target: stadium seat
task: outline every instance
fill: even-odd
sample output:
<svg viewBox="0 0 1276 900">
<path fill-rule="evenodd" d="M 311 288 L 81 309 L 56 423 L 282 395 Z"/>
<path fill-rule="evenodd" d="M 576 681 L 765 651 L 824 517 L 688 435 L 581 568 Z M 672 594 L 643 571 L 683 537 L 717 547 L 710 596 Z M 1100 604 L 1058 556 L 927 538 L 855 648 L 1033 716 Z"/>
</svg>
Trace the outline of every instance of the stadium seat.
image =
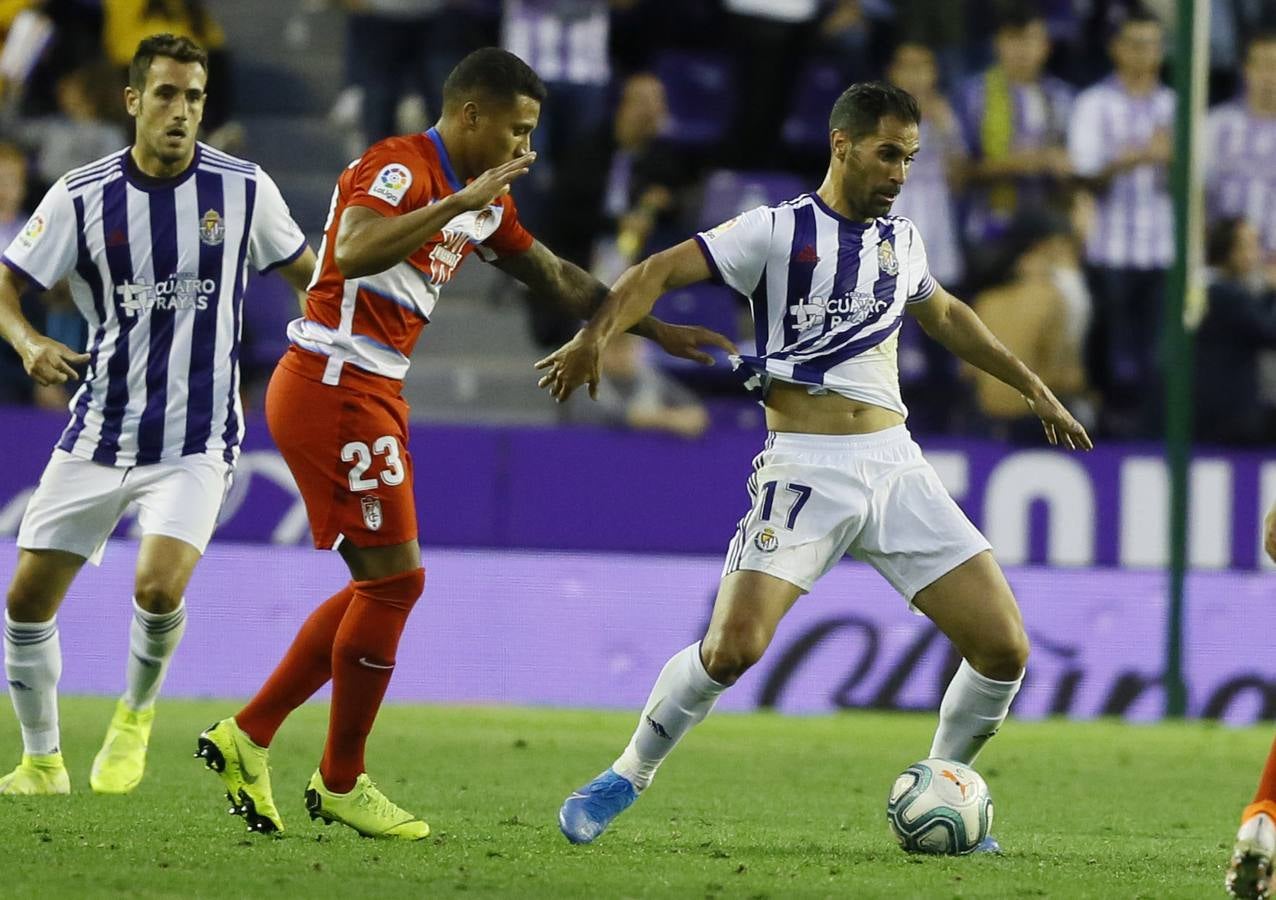
<svg viewBox="0 0 1276 900">
<path fill-rule="evenodd" d="M 720 55 L 670 51 L 659 54 L 651 67 L 665 87 L 670 117 L 667 139 L 677 143 L 694 146 L 705 146 L 719 142 L 726 136 L 734 111 L 733 75 L 729 63 Z"/>
<path fill-rule="evenodd" d="M 654 307 L 653 314 L 667 322 L 674 324 L 699 325 L 715 330 L 738 343 L 740 339 L 740 318 L 742 311 L 742 301 L 734 292 L 723 286 L 712 284 L 699 284 L 671 292 L 660 299 Z M 733 373 L 725 352 L 713 348 L 711 353 L 715 359 L 715 366 L 707 367 L 695 362 L 662 354 L 658 356 L 659 365 L 666 371 L 692 386 L 711 391 L 733 388 L 742 383 L 742 378 Z"/>
<path fill-rule="evenodd" d="M 715 170 L 706 179 L 698 223 L 698 228 L 707 229 L 726 221 L 742 212 L 760 205 L 774 205 L 797 196 L 805 190 L 806 184 L 799 176 L 781 172 L 747 172 L 728 170 Z"/>
<path fill-rule="evenodd" d="M 782 142 L 786 148 L 799 152 L 823 152 L 828 150 L 828 126 L 830 110 L 847 85 L 844 67 L 826 60 L 813 60 L 806 65 L 800 77 L 796 80 L 789 104 L 789 113 L 782 127 Z"/>
</svg>

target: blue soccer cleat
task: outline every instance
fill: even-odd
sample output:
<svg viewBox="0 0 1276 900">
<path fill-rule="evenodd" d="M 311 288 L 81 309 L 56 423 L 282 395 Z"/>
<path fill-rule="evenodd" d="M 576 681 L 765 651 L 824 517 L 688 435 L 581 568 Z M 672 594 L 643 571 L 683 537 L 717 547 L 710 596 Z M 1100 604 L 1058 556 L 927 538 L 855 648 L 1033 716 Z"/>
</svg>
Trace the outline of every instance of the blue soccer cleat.
<svg viewBox="0 0 1276 900">
<path fill-rule="evenodd" d="M 969 852 L 978 854 L 981 853 L 1001 855 L 1003 851 L 1000 843 L 990 834 L 985 836 L 975 848 Z"/>
<path fill-rule="evenodd" d="M 637 798 L 637 792 L 632 783 L 609 768 L 588 784 L 571 794 L 564 802 L 559 812 L 560 829 L 566 838 L 574 844 L 590 843 L 603 833 L 613 819 L 630 806 Z"/>
</svg>

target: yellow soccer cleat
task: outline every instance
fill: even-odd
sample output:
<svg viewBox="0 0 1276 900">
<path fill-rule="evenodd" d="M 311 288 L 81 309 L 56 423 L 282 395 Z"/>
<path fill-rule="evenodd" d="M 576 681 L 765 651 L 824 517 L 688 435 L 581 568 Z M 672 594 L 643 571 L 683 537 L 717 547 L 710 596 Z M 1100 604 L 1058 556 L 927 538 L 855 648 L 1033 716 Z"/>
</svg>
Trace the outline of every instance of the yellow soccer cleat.
<svg viewBox="0 0 1276 900">
<path fill-rule="evenodd" d="M 30 755 L 24 754 L 20 765 L 7 775 L 0 777 L 0 795 L 15 796 L 54 795 L 64 795 L 70 793 L 69 777 L 60 751 L 45 755 Z"/>
<path fill-rule="evenodd" d="M 267 834 L 282 832 L 284 828 L 282 820 L 273 800 L 268 763 L 268 750 L 257 745 L 239 728 L 233 718 L 227 718 L 213 724 L 200 735 L 195 756 L 204 759 L 207 767 L 218 773 L 225 787 L 227 798 L 231 804 L 229 814 L 245 816 L 249 831 Z"/>
<path fill-rule="evenodd" d="M 145 769 L 147 749 L 154 717 L 154 707 L 139 711 L 132 710 L 121 699 L 117 705 L 102 747 L 94 759 L 90 774 L 90 786 L 94 792 L 102 794 L 123 794 L 131 792 L 141 782 Z"/>
<path fill-rule="evenodd" d="M 347 794 L 334 794 L 325 787 L 320 771 L 316 770 L 305 792 L 305 803 L 312 819 L 322 819 L 327 824 L 337 822 L 347 825 L 366 837 L 408 840 L 422 840 L 431 833 L 428 824 L 394 804 L 379 790 L 365 773 L 359 775 L 355 785 Z"/>
</svg>

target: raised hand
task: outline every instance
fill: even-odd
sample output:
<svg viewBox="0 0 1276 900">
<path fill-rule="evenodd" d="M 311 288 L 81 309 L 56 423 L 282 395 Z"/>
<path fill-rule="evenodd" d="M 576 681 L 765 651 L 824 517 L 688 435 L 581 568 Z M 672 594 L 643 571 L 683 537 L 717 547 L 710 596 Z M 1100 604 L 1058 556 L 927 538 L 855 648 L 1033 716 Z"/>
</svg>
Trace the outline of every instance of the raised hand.
<svg viewBox="0 0 1276 900">
<path fill-rule="evenodd" d="M 536 158 L 536 152 L 530 152 L 486 171 L 454 194 L 465 210 L 480 210 L 494 202 L 497 198 L 509 192 L 512 181 L 528 173 L 530 165 Z"/>
<path fill-rule="evenodd" d="M 40 385 L 45 386 L 60 384 L 80 378 L 73 366 L 87 363 L 90 358 L 88 353 L 80 353 L 49 337 L 40 335 L 27 340 L 20 350 L 25 371 Z"/>
</svg>

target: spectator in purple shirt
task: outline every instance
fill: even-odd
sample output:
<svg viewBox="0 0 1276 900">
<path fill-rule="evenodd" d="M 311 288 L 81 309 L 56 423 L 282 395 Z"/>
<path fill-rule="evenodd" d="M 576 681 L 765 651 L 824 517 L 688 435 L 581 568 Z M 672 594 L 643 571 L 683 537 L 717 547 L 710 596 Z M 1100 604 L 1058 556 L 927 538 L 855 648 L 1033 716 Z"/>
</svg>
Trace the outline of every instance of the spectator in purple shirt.
<svg viewBox="0 0 1276 900">
<path fill-rule="evenodd" d="M 1095 194 L 1096 219 L 1085 250 L 1095 308 L 1091 353 L 1092 380 L 1106 397 L 1104 431 L 1118 437 L 1152 437 L 1159 431 L 1162 383 L 1158 353 L 1167 271 L 1173 259 L 1173 211 L 1168 179 L 1175 97 L 1160 81 L 1164 39 L 1163 25 L 1148 13 L 1134 12 L 1119 26 L 1109 46 L 1116 73 L 1078 95 L 1070 123 L 1068 147 L 1073 166 Z"/>
<path fill-rule="evenodd" d="M 1268 282 L 1276 288 L 1276 31 L 1264 31 L 1255 36 L 1248 46 L 1244 69 L 1245 91 L 1243 97 L 1213 109 L 1207 118 L 1207 141 L 1205 150 L 1207 203 L 1210 220 L 1217 221 L 1228 216 L 1242 216 L 1258 228 Z"/>
<path fill-rule="evenodd" d="M 1062 180 L 1072 174 L 1066 147 L 1068 122 L 1075 92 L 1068 84 L 1043 72 L 1051 48 L 1045 18 L 1035 4 L 1014 7 L 1000 18 L 993 42 L 996 60 L 990 68 L 964 82 L 957 94 L 957 108 L 973 158 L 967 173 L 972 183 L 966 233 L 972 245 L 979 246 L 1002 238 L 1013 217 L 1023 209 L 1041 209 Z"/>
</svg>

